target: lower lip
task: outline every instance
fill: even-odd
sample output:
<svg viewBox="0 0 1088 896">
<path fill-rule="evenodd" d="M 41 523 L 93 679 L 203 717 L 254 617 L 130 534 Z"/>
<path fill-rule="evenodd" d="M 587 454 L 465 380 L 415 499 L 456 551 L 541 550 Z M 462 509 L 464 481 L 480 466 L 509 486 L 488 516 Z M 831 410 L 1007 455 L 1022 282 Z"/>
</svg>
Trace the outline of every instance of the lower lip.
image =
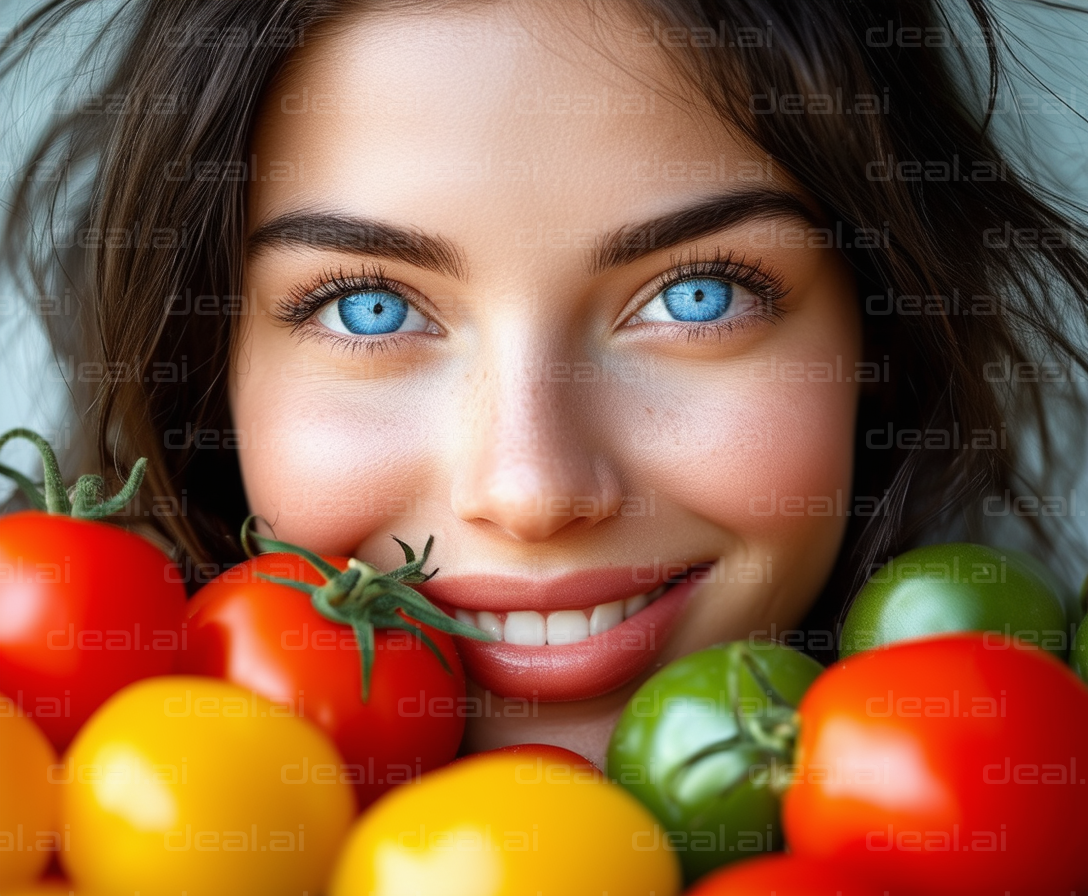
<svg viewBox="0 0 1088 896">
<path fill-rule="evenodd" d="M 641 611 L 608 631 L 571 645 L 522 646 L 504 643 L 490 643 L 457 637 L 458 651 L 472 680 L 499 696 L 546 701 L 572 701 L 593 698 L 621 687 L 652 666 L 677 623 L 688 597 L 698 583 L 687 581 L 676 585 Z"/>
</svg>

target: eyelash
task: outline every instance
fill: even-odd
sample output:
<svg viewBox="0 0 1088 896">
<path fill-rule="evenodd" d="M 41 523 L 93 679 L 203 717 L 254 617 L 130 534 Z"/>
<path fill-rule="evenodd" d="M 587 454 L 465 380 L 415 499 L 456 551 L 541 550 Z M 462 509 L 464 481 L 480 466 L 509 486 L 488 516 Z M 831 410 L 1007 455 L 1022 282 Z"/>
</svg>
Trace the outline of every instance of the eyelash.
<svg viewBox="0 0 1088 896">
<path fill-rule="evenodd" d="M 364 266 L 362 275 L 346 275 L 341 267 L 335 271 L 328 269 L 312 281 L 292 288 L 277 304 L 273 313 L 277 319 L 291 326 L 292 333 L 301 333 L 300 340 L 318 338 L 353 354 L 361 348 L 369 355 L 393 349 L 411 341 L 407 335 L 394 333 L 370 337 L 350 337 L 331 331 L 311 319 L 327 303 L 359 291 L 384 291 L 400 297 L 426 318 L 427 314 L 405 295 L 403 285 L 388 278 L 380 264 L 369 267 Z M 747 289 L 760 301 L 753 312 L 715 323 L 694 325 L 681 322 L 653 322 L 656 328 L 665 330 L 666 338 L 693 340 L 716 334 L 720 342 L 724 334 L 760 321 L 775 321 L 784 314 L 778 302 L 789 293 L 778 274 L 762 266 L 760 259 L 749 265 L 742 256 L 738 261 L 731 252 L 723 257 L 717 249 L 712 257 L 700 260 L 694 254 L 690 261 L 677 263 L 649 284 L 646 290 L 652 290 L 650 301 L 663 291 L 692 277 L 713 277 Z"/>
<path fill-rule="evenodd" d="M 778 303 L 789 293 L 781 275 L 762 265 L 760 258 L 753 263 L 747 263 L 742 255 L 738 260 L 731 252 L 722 257 L 720 249 L 716 249 L 712 257 L 700 260 L 694 252 L 689 261 L 674 262 L 674 266 L 654 280 L 646 289 L 653 292 L 649 301 L 671 286 L 695 277 L 713 277 L 747 289 L 759 300 L 752 312 L 722 321 L 695 325 L 678 322 L 653 322 L 656 328 L 666 330 L 666 338 L 693 340 L 716 334 L 720 342 L 724 334 L 764 321 L 772 322 L 781 318 L 785 312 Z M 640 306 L 640 311 L 648 302 Z"/>
<path fill-rule="evenodd" d="M 407 335 L 393 333 L 368 338 L 363 336 L 351 337 L 331 331 L 312 320 L 313 316 L 328 303 L 356 292 L 367 291 L 385 291 L 400 297 L 426 317 L 426 313 L 405 296 L 403 286 L 388 278 L 380 265 L 374 265 L 368 269 L 364 266 L 362 275 L 345 275 L 342 266 L 336 270 L 326 269 L 316 280 L 294 287 L 276 305 L 273 314 L 279 320 L 291 326 L 292 333 L 300 333 L 300 342 L 308 338 L 316 338 L 353 354 L 360 349 L 365 350 L 368 356 L 397 347 L 410 341 Z"/>
</svg>

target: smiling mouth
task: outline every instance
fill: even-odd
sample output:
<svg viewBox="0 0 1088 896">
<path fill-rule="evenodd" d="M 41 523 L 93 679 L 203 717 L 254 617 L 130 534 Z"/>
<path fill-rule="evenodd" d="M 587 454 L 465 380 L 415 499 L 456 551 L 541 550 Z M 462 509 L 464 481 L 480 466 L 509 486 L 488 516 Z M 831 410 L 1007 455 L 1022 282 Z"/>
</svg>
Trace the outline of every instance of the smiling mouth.
<svg viewBox="0 0 1088 896">
<path fill-rule="evenodd" d="M 709 568 L 712 563 L 697 563 L 685 569 L 682 573 L 667 580 L 652 590 L 623 599 L 606 602 L 579 609 L 567 609 L 544 612 L 532 610 L 514 610 L 505 612 L 475 611 L 462 608 L 447 608 L 459 621 L 473 626 L 491 635 L 495 643 L 534 647 L 572 645 L 609 631 L 647 608 L 678 584 L 687 581 L 692 572 Z"/>
<path fill-rule="evenodd" d="M 565 645 L 574 644 L 610 630 L 647 607 L 674 586 L 675 582 L 660 585 L 652 591 L 621 600 L 613 601 L 582 609 L 552 611 L 546 614 L 536 611 L 513 611 L 502 613 L 456 609 L 454 615 L 458 620 L 471 625 L 491 635 L 496 641 L 523 646 Z"/>
<path fill-rule="evenodd" d="M 442 611 L 501 638 L 487 642 L 468 638 L 457 638 L 458 650 L 470 678 L 478 685 L 504 698 L 552 702 L 587 700 L 614 691 L 655 666 L 694 591 L 708 577 L 692 575 L 698 570 L 710 570 L 716 561 L 696 563 L 656 584 L 652 590 L 633 595 L 617 582 L 617 577 L 568 575 L 555 589 L 525 587 L 522 579 L 504 600 L 501 579 L 463 579 L 446 596 L 477 600 L 475 609 L 457 607 L 435 595 L 431 598 Z M 577 593 L 611 598 L 598 604 L 582 607 Z"/>
</svg>

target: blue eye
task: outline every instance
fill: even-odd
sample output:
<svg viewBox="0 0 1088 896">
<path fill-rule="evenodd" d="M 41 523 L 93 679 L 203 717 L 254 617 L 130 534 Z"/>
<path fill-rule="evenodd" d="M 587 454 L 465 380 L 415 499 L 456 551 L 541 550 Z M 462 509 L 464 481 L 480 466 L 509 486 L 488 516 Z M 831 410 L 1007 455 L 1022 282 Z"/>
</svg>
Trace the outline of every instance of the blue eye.
<svg viewBox="0 0 1088 896">
<path fill-rule="evenodd" d="M 428 321 L 409 303 L 399 296 L 384 290 L 366 290 L 353 293 L 328 303 L 318 315 L 318 320 L 334 332 L 350 335 L 384 335 L 398 332 L 407 321 L 409 330 L 424 330 Z"/>
<path fill-rule="evenodd" d="M 715 320 L 727 311 L 732 303 L 733 285 L 716 279 L 704 278 L 681 281 L 667 288 L 661 293 L 666 309 L 677 319 L 684 322 L 699 322 Z"/>
<path fill-rule="evenodd" d="M 363 335 L 375 335 L 393 332 L 404 322 L 409 307 L 405 301 L 389 293 L 381 292 L 367 292 L 350 295 L 338 300 L 337 309 L 341 322 L 351 333 Z"/>
<path fill-rule="evenodd" d="M 696 276 L 677 281 L 659 292 L 636 313 L 631 322 L 691 323 L 695 324 L 738 317 L 759 303 L 759 299 L 749 290 L 740 285 L 721 278 Z"/>
</svg>

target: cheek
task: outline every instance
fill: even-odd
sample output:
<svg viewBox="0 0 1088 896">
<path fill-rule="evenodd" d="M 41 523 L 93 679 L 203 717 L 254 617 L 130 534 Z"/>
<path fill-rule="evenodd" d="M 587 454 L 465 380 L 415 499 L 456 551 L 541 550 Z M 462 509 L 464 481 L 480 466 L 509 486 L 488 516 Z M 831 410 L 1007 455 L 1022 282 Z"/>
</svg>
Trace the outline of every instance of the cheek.
<svg viewBox="0 0 1088 896">
<path fill-rule="evenodd" d="M 380 388 L 360 389 L 358 382 L 330 376 L 328 371 L 307 370 L 305 362 L 289 361 L 270 347 L 254 344 L 240 372 L 232 369 L 230 389 L 233 423 L 243 434 L 239 460 L 250 511 L 272 523 L 277 537 L 326 554 L 352 554 L 360 536 L 390 517 L 406 517 L 417 511 L 425 476 L 434 474 L 434 461 L 416 449 L 425 444 L 425 412 L 404 413 L 406 397 L 387 394 Z"/>
<path fill-rule="evenodd" d="M 829 519 L 844 512 L 850 495 L 857 389 L 850 384 L 822 383 L 790 384 L 775 382 L 728 388 L 713 401 L 692 402 L 690 398 L 671 422 L 688 437 L 658 441 L 660 480 L 681 504 L 751 544 L 791 544 L 817 530 L 828 530 Z"/>
<path fill-rule="evenodd" d="M 688 432 L 689 439 L 671 438 L 658 456 L 656 481 L 671 500 L 720 533 L 720 553 L 727 558 L 719 578 L 714 578 L 693 607 L 673 647 L 678 655 L 773 624 L 789 627 L 798 621 L 828 577 L 839 552 L 850 506 L 857 384 L 772 381 L 739 385 L 734 377 L 732 387 L 723 385 L 715 399 L 684 405 L 684 416 L 673 421 L 678 430 Z"/>
</svg>

